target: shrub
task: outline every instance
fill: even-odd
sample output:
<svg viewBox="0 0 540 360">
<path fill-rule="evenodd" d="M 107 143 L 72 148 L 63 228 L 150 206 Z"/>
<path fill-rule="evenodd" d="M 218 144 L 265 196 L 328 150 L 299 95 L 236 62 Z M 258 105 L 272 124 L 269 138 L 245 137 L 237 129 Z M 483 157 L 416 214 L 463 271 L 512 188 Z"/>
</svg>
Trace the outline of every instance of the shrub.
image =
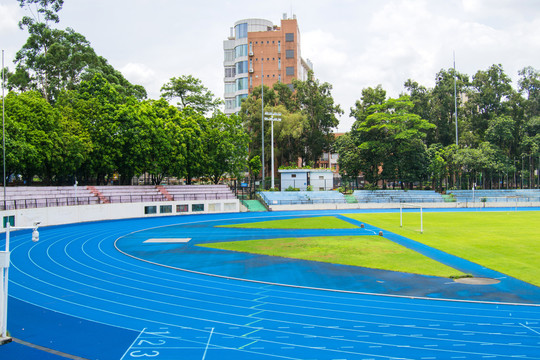
<svg viewBox="0 0 540 360">
<path fill-rule="evenodd" d="M 300 191 L 300 189 L 298 188 L 293 188 L 291 184 L 287 189 L 284 190 L 287 191 Z"/>
</svg>

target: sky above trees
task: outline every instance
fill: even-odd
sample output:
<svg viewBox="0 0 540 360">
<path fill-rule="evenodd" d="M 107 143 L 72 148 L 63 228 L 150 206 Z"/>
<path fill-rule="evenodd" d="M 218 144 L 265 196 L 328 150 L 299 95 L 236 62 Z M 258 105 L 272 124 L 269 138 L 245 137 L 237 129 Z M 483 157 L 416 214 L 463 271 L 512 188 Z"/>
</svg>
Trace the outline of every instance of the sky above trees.
<svg viewBox="0 0 540 360">
<path fill-rule="evenodd" d="M 297 14 L 301 32 L 302 56 L 313 61 L 316 78 L 333 85 L 333 99 L 344 111 L 337 131 L 347 131 L 355 119 L 349 118 L 349 110 L 359 97 L 363 88 L 381 85 L 391 97 L 397 97 L 404 89 L 403 84 L 409 78 L 427 87 L 434 87 L 438 70 L 452 68 L 452 52 L 456 51 L 456 65 L 459 72 L 472 76 L 479 70 L 486 70 L 493 64 L 500 64 L 517 87 L 518 71 L 526 66 L 540 69 L 540 58 L 536 44 L 540 44 L 540 7 L 537 0 L 368 0 L 359 1 L 339 0 L 282 0 L 247 3 L 240 7 L 236 2 L 212 0 L 201 2 L 165 0 L 114 0 L 66 0 L 60 15 L 59 28 L 70 27 L 85 36 L 98 55 L 103 56 L 131 82 L 145 87 L 150 98 L 159 98 L 160 87 L 177 74 L 192 74 L 217 96 L 223 97 L 223 56 L 222 45 L 235 21 L 245 18 L 264 18 L 278 24 L 284 12 Z M 25 42 L 28 34 L 16 26 L 25 13 L 16 0 L 0 0 L 0 48 L 5 49 L 5 65 L 12 69 L 15 54 Z"/>
</svg>

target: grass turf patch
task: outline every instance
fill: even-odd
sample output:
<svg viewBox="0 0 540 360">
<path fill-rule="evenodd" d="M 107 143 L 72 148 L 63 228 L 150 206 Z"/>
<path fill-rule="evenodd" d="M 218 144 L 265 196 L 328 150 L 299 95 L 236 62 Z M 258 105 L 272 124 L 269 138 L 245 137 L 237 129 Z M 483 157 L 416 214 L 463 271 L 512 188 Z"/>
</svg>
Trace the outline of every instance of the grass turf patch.
<svg viewBox="0 0 540 360">
<path fill-rule="evenodd" d="M 198 245 L 204 247 L 298 259 L 324 262 L 411 273 L 444 277 L 459 276 L 464 274 L 457 270 L 447 266 L 400 245 L 379 236 L 340 236 L 333 237 L 288 238 L 226 242 Z"/>
<path fill-rule="evenodd" d="M 267 221 L 247 223 L 240 224 L 222 225 L 219 227 L 247 228 L 270 229 L 347 229 L 356 228 L 358 227 L 344 220 L 331 216 L 325 216 L 321 217 L 294 218 L 288 219 Z"/>
<path fill-rule="evenodd" d="M 418 212 L 404 212 L 403 217 L 404 228 L 399 227 L 399 213 L 345 214 L 349 217 L 401 235 L 500 272 L 533 284 L 540 287 L 540 234 L 539 230 L 540 212 L 536 211 L 527 211 L 521 212 L 506 211 L 502 212 L 424 212 L 423 217 L 424 234 L 420 234 L 420 216 Z"/>
</svg>

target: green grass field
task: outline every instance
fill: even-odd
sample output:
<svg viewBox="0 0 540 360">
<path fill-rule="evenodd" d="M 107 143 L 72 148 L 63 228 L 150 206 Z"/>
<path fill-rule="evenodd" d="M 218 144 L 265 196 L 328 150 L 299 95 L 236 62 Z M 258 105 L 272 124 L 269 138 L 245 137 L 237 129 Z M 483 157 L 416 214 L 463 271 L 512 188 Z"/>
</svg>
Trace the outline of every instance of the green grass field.
<svg viewBox="0 0 540 360">
<path fill-rule="evenodd" d="M 358 227 L 346 221 L 345 221 L 332 216 L 325 216 L 321 217 L 301 218 L 295 218 L 280 220 L 257 222 L 241 224 L 224 225 L 219 227 L 257 228 L 264 229 L 345 229 L 356 228 Z"/>
<path fill-rule="evenodd" d="M 540 211 L 527 211 L 521 212 L 505 211 L 502 212 L 424 212 L 423 222 L 424 233 L 420 235 L 420 216 L 418 212 L 410 213 L 404 213 L 404 226 L 401 230 L 399 223 L 399 213 L 377 213 L 346 215 L 352 218 L 387 230 L 404 236 L 441 250 L 533 284 L 540 287 Z"/>
<path fill-rule="evenodd" d="M 449 267 L 393 242 L 379 236 L 340 236 L 338 237 L 283 238 L 264 240 L 254 240 L 205 244 L 200 246 L 251 253 L 299 259 L 325 262 L 412 273 L 445 277 L 464 275 L 457 270 Z M 297 225 L 305 222 L 310 224 L 312 219 L 295 219 Z M 264 222 L 273 228 L 277 225 L 272 223 L 284 224 L 282 221 Z"/>
</svg>

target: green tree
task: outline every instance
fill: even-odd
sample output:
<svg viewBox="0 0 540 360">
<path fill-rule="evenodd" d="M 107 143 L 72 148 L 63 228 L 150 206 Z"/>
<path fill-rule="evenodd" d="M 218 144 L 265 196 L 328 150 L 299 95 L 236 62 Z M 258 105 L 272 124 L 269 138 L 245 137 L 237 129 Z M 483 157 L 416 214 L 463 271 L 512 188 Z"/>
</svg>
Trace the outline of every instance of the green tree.
<svg viewBox="0 0 540 360">
<path fill-rule="evenodd" d="M 176 99 L 180 100 L 177 103 L 179 109 L 183 109 L 187 107 L 191 107 L 196 111 L 203 113 L 203 114 L 214 110 L 221 104 L 221 100 L 215 99 L 213 93 L 208 90 L 202 83 L 200 80 L 190 75 L 181 75 L 183 76 L 170 78 L 172 79 L 161 87 L 161 97 L 169 100 Z"/>
<path fill-rule="evenodd" d="M 207 155 L 205 151 L 203 130 L 203 126 L 206 121 L 205 117 L 190 107 L 180 110 L 177 126 L 178 128 L 178 135 L 176 139 L 176 143 L 177 149 L 175 163 L 175 175 L 186 180 L 187 185 L 191 185 L 193 179 L 204 175 L 204 165 L 207 161 Z"/>
<path fill-rule="evenodd" d="M 465 131 L 469 131 L 475 135 L 478 143 L 483 142 L 486 131 L 489 125 L 489 120 L 501 115 L 505 115 L 508 109 L 508 100 L 514 91 L 511 86 L 511 79 L 505 74 L 501 65 L 492 65 L 487 71 L 478 71 L 473 77 L 471 84 L 471 90 L 469 94 L 469 100 L 467 104 L 467 110 L 471 120 L 466 125 Z"/>
<path fill-rule="evenodd" d="M 208 118 L 203 127 L 203 141 L 205 149 L 205 164 L 204 168 L 205 174 L 213 180 L 214 184 L 218 184 L 222 177 L 227 174 L 238 178 L 245 169 L 247 164 L 249 135 L 245 132 L 240 118 L 235 115 L 227 116 L 220 112 L 215 112 L 211 118 Z"/>
<path fill-rule="evenodd" d="M 55 174 L 62 164 L 61 147 L 63 134 L 58 112 L 36 92 L 27 92 L 20 94 L 10 92 L 5 98 L 6 130 L 6 174 L 21 174 L 29 185 L 36 174 L 48 183 L 52 181 Z"/>
<path fill-rule="evenodd" d="M 362 160 L 358 145 L 355 141 L 355 139 L 352 133 L 347 133 L 337 137 L 334 147 L 338 154 L 339 173 L 344 181 L 355 181 L 356 187 L 358 187 L 358 177 L 363 168 L 362 165 Z"/>
<path fill-rule="evenodd" d="M 383 104 L 386 99 L 386 92 L 379 83 L 375 88 L 368 87 L 362 90 L 362 94 L 361 99 L 355 102 L 355 107 L 351 107 L 350 112 L 350 117 L 354 117 L 358 123 L 362 122 L 369 114 L 368 109 L 373 105 L 379 105 Z"/>
<path fill-rule="evenodd" d="M 257 155 L 251 158 L 248 163 L 249 172 L 250 172 L 252 179 L 256 179 L 261 172 L 262 168 L 261 158 Z"/>
<path fill-rule="evenodd" d="M 304 130 L 304 135 L 302 144 L 305 150 L 303 156 L 304 160 L 315 162 L 318 160 L 324 151 L 328 151 L 334 140 L 333 129 L 338 126 L 339 122 L 336 116 L 343 113 L 339 105 L 335 105 L 331 94 L 332 86 L 328 83 L 320 83 L 314 76 L 313 71 L 309 71 L 308 76 L 306 81 L 302 81 L 294 80 L 293 82 L 296 92 L 297 101 L 302 112 L 307 118 L 307 125 Z"/>
<path fill-rule="evenodd" d="M 398 181 L 411 183 L 422 179 L 427 165 L 426 148 L 423 142 L 427 132 L 435 126 L 411 112 L 414 105 L 406 95 L 398 99 L 388 99 L 383 104 L 370 106 L 367 110 L 369 114 L 364 121 L 355 123 L 353 136 L 357 137 L 355 141 L 359 144 L 360 156 L 362 160 L 361 167 L 367 181 L 373 183 L 381 179 Z"/>
</svg>

